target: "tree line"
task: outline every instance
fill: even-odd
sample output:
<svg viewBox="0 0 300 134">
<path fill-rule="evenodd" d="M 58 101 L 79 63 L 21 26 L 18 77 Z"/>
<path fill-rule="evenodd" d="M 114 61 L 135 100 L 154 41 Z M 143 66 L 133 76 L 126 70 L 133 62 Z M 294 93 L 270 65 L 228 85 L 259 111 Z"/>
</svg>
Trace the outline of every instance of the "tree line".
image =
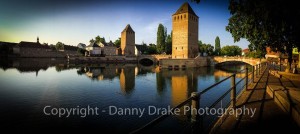
<svg viewBox="0 0 300 134">
<path fill-rule="evenodd" d="M 226 26 L 226 30 L 230 32 L 234 38 L 235 42 L 240 40 L 241 38 L 245 38 L 250 42 L 249 49 L 260 51 L 264 52 L 266 47 L 269 46 L 273 50 L 279 51 L 288 54 L 288 64 L 285 72 L 289 72 L 291 68 L 292 58 L 292 49 L 300 47 L 300 10 L 298 6 L 297 1 L 291 0 L 230 0 L 229 10 L 231 14 L 228 25 Z"/>
</svg>

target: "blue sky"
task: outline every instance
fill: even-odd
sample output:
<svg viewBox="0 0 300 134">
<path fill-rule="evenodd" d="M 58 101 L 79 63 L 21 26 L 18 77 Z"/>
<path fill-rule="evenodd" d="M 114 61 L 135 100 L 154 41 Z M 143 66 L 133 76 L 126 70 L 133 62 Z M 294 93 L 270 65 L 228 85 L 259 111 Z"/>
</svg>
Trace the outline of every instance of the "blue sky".
<svg viewBox="0 0 300 134">
<path fill-rule="evenodd" d="M 182 4 L 187 1 L 181 0 L 149 0 L 145 1 L 129 0 L 112 0 L 108 1 L 90 0 L 25 0 L 0 0 L 0 41 L 16 42 L 25 41 L 36 41 L 36 37 L 39 36 L 41 42 L 55 44 L 60 41 L 66 44 L 75 45 L 82 43 L 88 44 L 90 39 L 98 35 L 105 37 L 106 41 L 110 40 L 114 41 L 121 36 L 121 32 L 127 24 L 131 25 L 136 34 L 136 44 L 140 44 L 144 41 L 146 43 L 156 43 L 156 35 L 158 24 L 161 23 L 167 28 L 169 34 L 172 29 L 171 17 Z M 222 46 L 227 45 L 237 45 L 246 49 L 249 42 L 245 40 L 234 43 L 231 34 L 225 30 L 230 14 L 228 8 L 229 0 L 202 0 L 199 4 L 194 2 L 188 1 L 195 12 L 199 17 L 199 40 L 205 43 L 209 43 L 213 45 L 216 36 L 220 37 Z"/>
</svg>

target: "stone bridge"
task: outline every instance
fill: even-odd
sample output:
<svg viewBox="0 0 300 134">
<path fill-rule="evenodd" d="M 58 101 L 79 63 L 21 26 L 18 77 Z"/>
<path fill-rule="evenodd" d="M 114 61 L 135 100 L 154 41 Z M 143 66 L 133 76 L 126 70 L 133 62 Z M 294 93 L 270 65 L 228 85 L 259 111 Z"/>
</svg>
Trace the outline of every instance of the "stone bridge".
<svg viewBox="0 0 300 134">
<path fill-rule="evenodd" d="M 155 63 L 161 59 L 168 59 L 172 57 L 171 55 L 141 55 L 137 57 L 138 62 L 140 62 L 142 60 L 150 60 L 154 63 Z"/>
<path fill-rule="evenodd" d="M 243 62 L 253 66 L 262 63 L 260 62 L 265 62 L 266 60 L 264 59 L 254 58 L 238 57 L 214 57 L 214 63 L 216 64 L 228 62 L 234 62 L 232 61 L 239 62 Z"/>
</svg>

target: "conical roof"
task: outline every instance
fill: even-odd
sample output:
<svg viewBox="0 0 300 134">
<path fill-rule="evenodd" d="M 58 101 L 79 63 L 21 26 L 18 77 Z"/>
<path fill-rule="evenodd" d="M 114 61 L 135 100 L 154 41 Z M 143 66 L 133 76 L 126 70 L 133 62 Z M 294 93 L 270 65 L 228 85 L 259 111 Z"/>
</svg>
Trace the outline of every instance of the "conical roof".
<svg viewBox="0 0 300 134">
<path fill-rule="evenodd" d="M 129 24 L 128 24 L 122 32 L 131 32 L 135 33 Z"/>
<path fill-rule="evenodd" d="M 172 15 L 176 15 L 184 13 L 188 13 L 194 15 L 198 17 L 195 13 L 191 7 L 188 2 L 185 2 L 176 12 L 176 13 Z"/>
</svg>

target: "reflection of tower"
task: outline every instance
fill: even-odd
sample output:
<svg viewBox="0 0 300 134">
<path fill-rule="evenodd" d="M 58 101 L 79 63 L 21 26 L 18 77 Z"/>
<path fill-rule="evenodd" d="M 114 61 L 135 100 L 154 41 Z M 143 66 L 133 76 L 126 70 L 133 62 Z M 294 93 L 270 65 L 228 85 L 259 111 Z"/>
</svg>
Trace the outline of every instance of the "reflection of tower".
<svg viewBox="0 0 300 134">
<path fill-rule="evenodd" d="M 186 99 L 187 99 L 188 95 L 187 93 L 188 87 L 188 80 L 187 76 L 172 76 L 172 106 L 176 106 L 178 104 L 182 102 Z"/>
<path fill-rule="evenodd" d="M 135 67 L 124 67 L 121 72 L 120 77 L 120 85 L 122 92 L 126 93 L 130 93 L 133 89 L 135 85 Z"/>
<path fill-rule="evenodd" d="M 184 58 L 182 59 L 192 58 L 196 57 L 198 54 L 198 17 L 188 3 L 186 2 L 177 10 L 175 14 L 172 15 L 172 26 L 173 32 L 172 37 L 172 58 Z"/>
<path fill-rule="evenodd" d="M 135 33 L 129 24 L 125 27 L 125 28 L 121 33 L 121 47 L 122 55 L 128 56 L 132 56 L 135 55 Z"/>
<path fill-rule="evenodd" d="M 174 106 L 175 106 L 184 101 L 189 97 L 191 93 L 197 91 L 198 83 L 197 85 L 198 81 L 197 76 L 195 75 L 193 71 L 187 71 L 185 75 L 172 76 L 171 80 L 172 82 L 172 100 L 171 105 Z"/>
</svg>

